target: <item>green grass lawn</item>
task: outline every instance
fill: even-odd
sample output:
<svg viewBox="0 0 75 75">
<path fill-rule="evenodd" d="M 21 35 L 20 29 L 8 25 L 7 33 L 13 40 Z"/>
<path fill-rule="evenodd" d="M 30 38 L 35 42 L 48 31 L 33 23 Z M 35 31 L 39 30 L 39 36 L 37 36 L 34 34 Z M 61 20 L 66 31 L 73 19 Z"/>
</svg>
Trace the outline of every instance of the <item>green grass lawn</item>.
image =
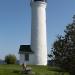
<svg viewBox="0 0 75 75">
<path fill-rule="evenodd" d="M 44 66 L 30 66 L 32 67 L 32 71 L 35 72 L 35 75 L 62 75 L 62 72 L 59 71 L 59 69 L 56 69 L 52 67 Z M 0 65 L 0 75 L 22 75 L 20 71 L 21 71 L 21 66 L 19 65 Z M 68 73 L 63 74 L 66 75 L 68 75 Z M 24 75 L 25 75 L 25 74 L 24 73 Z"/>
</svg>

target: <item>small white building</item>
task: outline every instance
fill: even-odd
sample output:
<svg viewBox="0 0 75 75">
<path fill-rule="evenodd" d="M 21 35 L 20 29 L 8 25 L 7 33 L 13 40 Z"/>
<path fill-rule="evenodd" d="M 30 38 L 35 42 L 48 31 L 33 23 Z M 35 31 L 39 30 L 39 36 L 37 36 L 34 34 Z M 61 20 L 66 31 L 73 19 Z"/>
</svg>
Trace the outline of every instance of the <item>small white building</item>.
<svg viewBox="0 0 75 75">
<path fill-rule="evenodd" d="M 19 53 L 20 55 L 20 64 L 24 64 L 22 63 L 29 64 L 34 64 L 33 60 L 34 52 L 31 50 L 30 45 L 20 45 Z"/>
</svg>

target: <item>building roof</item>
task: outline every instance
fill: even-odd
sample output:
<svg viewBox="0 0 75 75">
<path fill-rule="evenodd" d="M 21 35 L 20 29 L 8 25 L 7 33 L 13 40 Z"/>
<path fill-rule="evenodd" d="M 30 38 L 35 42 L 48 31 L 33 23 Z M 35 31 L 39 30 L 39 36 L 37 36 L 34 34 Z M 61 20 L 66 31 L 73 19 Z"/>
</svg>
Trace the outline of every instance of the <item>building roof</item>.
<svg viewBox="0 0 75 75">
<path fill-rule="evenodd" d="M 30 45 L 20 45 L 19 53 L 21 54 L 22 52 L 22 54 L 25 53 L 33 53 L 33 51 L 31 49 Z"/>
</svg>

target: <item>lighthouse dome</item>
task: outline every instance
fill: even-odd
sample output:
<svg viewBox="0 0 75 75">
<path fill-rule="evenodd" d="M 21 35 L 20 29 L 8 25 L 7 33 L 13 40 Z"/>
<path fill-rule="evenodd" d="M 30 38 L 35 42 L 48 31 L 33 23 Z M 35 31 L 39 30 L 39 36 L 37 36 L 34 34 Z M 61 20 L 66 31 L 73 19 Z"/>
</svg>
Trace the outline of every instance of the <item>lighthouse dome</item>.
<svg viewBox="0 0 75 75">
<path fill-rule="evenodd" d="M 40 1 L 47 2 L 47 0 L 33 0 L 36 1 Z"/>
</svg>

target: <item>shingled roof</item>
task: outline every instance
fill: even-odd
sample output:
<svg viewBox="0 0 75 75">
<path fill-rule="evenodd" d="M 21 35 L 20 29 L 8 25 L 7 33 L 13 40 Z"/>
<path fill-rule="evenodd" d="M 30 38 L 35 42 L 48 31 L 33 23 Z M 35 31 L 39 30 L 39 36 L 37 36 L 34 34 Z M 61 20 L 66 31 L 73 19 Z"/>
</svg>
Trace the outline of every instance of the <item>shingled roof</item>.
<svg viewBox="0 0 75 75">
<path fill-rule="evenodd" d="M 31 49 L 30 45 L 20 45 L 19 53 L 21 54 L 22 53 L 33 53 L 33 51 Z"/>
</svg>

